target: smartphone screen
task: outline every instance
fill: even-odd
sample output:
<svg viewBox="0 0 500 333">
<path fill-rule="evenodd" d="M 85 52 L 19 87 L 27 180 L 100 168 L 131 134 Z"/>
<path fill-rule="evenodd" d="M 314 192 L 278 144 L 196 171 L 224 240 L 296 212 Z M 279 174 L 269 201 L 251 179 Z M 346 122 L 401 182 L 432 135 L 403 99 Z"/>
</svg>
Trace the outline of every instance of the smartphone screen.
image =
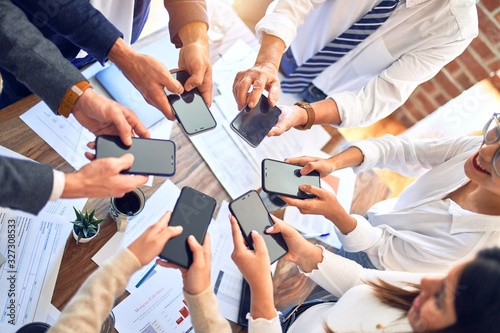
<svg viewBox="0 0 500 333">
<path fill-rule="evenodd" d="M 271 107 L 266 96 L 262 95 L 257 105 L 253 109 L 246 106 L 238 114 L 231 123 L 231 128 L 244 139 L 247 143 L 253 147 L 257 147 L 262 141 L 271 129 L 277 122 L 282 111 L 277 107 Z"/>
<path fill-rule="evenodd" d="M 187 241 L 188 236 L 193 235 L 201 245 L 203 242 L 214 211 L 216 206 L 216 200 L 213 198 L 190 187 L 183 187 L 180 195 L 175 205 L 169 224 L 171 226 L 182 226 L 183 230 L 182 234 L 169 240 L 164 247 L 160 255 L 161 258 L 185 268 L 189 268 L 193 260 L 192 252 Z"/>
<path fill-rule="evenodd" d="M 270 215 L 264 205 L 259 195 L 256 191 L 252 190 L 239 197 L 229 203 L 229 209 L 238 222 L 249 247 L 253 249 L 253 242 L 251 236 L 252 230 L 256 230 L 264 239 L 269 253 L 271 264 L 287 253 L 288 249 L 286 244 L 281 234 L 266 234 L 265 230 L 274 224 Z"/>
<path fill-rule="evenodd" d="M 301 166 L 287 163 L 280 161 L 269 159 L 264 159 L 261 164 L 262 168 L 262 189 L 266 192 L 287 196 L 300 199 L 314 198 L 315 195 L 303 192 L 299 189 L 299 185 L 306 184 L 312 185 L 316 187 L 320 187 L 320 178 L 319 173 L 315 170 L 306 175 L 300 175 Z"/>
<path fill-rule="evenodd" d="M 207 105 L 205 103 L 197 87 L 188 92 L 186 91 L 180 95 L 178 94 L 168 94 L 167 97 L 172 107 L 177 119 L 184 131 L 188 135 L 193 135 L 215 128 L 217 124 Z M 191 76 L 187 71 L 178 71 L 170 74 L 184 86 L 185 82 Z"/>
<path fill-rule="evenodd" d="M 115 157 L 120 157 L 126 153 L 131 153 L 134 157 L 134 161 L 131 167 L 127 170 L 122 171 L 122 173 L 133 174 L 168 176 L 174 175 L 176 162 L 175 157 L 175 145 L 173 141 L 167 140 L 149 139 L 132 137 L 132 145 L 128 147 L 124 145 L 118 136 L 103 135 L 96 138 L 96 158 Z"/>
</svg>

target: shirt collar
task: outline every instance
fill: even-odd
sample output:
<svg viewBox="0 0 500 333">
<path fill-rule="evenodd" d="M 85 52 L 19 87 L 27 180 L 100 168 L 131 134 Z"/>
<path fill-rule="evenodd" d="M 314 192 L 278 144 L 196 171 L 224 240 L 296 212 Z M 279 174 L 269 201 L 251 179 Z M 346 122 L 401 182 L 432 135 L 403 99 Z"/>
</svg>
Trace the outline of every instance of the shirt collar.
<svg viewBox="0 0 500 333">
<path fill-rule="evenodd" d="M 500 231 L 500 218 L 497 216 L 480 214 L 471 212 L 463 209 L 452 201 L 449 208 L 449 212 L 452 216 L 452 223 L 450 233 L 453 234 L 465 232 L 487 232 Z"/>
</svg>

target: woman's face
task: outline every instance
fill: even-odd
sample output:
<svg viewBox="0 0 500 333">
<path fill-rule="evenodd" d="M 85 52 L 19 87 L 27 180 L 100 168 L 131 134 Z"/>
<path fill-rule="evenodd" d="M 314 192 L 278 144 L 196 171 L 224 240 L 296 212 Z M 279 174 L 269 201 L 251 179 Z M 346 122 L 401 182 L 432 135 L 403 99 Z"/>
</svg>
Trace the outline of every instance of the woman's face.
<svg viewBox="0 0 500 333">
<path fill-rule="evenodd" d="M 453 325 L 456 321 L 456 316 L 454 304 L 455 302 L 455 294 L 460 275 L 466 264 L 462 264 L 455 267 L 445 277 L 439 276 L 423 278 L 421 282 L 421 292 L 415 299 L 408 313 L 408 317 L 410 324 L 415 332 L 420 332 L 433 331 Z"/>
<path fill-rule="evenodd" d="M 471 181 L 484 188 L 496 194 L 500 195 L 500 177 L 496 175 L 493 166 L 495 153 L 500 147 L 500 143 L 494 143 L 485 145 L 484 145 L 473 155 L 467 160 L 464 166 L 464 170 L 466 175 Z M 500 165 L 496 168 L 500 167 Z"/>
</svg>

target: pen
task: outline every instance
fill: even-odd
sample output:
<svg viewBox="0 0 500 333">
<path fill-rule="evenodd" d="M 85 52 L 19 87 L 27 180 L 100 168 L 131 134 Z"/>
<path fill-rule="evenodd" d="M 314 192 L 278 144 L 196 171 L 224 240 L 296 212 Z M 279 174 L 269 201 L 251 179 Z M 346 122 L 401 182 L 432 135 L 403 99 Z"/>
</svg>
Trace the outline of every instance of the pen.
<svg viewBox="0 0 500 333">
<path fill-rule="evenodd" d="M 139 281 L 135 286 L 135 288 L 137 288 L 141 285 L 143 284 L 143 283 L 149 276 L 155 268 L 157 265 L 157 263 L 154 263 L 154 264 L 146 273 Z"/>
<path fill-rule="evenodd" d="M 330 235 L 330 233 L 310 233 L 306 234 L 303 234 L 303 237 L 307 239 L 308 238 L 325 237 Z"/>
</svg>

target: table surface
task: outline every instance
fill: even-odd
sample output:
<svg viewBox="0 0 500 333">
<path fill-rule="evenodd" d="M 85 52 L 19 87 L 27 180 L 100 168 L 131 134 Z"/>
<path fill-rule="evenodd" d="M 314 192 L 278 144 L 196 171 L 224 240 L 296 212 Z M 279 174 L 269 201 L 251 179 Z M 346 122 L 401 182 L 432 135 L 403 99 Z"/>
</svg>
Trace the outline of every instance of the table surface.
<svg viewBox="0 0 500 333">
<path fill-rule="evenodd" d="M 85 280 L 98 266 L 90 259 L 116 232 L 116 225 L 108 214 L 109 197 L 102 199 L 89 199 L 85 208 L 97 209 L 97 216 L 106 216 L 106 221 L 102 224 L 100 234 L 91 242 L 77 245 L 70 234 L 67 240 L 51 304 L 61 310 Z M 75 170 L 18 117 L 41 100 L 36 95 L 32 95 L 0 111 L 0 145 L 26 156 L 39 162 L 49 164 L 56 169 L 67 173 Z M 169 179 L 180 188 L 190 186 L 215 198 L 217 202 L 216 215 L 223 200 L 230 201 L 230 198 L 201 156 L 176 122 L 172 130 L 171 138 L 177 145 L 177 173 Z M 280 310 L 304 300 L 317 285 L 299 273 L 295 265 L 280 259 L 273 279 L 276 309 Z M 371 205 L 388 197 L 390 188 L 371 171 L 358 174 L 351 210 L 352 213 L 364 214 Z M 226 34 L 222 40 L 210 42 L 210 57 L 213 62 L 240 38 L 253 47 L 259 47 L 253 34 L 229 7 L 221 9 L 228 12 L 224 23 Z M 333 155 L 345 140 L 337 130 L 331 127 L 325 127 L 332 138 L 322 150 Z M 167 178 L 155 177 L 152 187 L 145 186 L 141 187 L 148 199 Z M 233 324 L 233 332 L 243 332 L 247 330 Z M 139 42 L 146 43 L 151 39 L 159 37 L 154 34 Z M 275 215 L 282 216 L 283 211 L 278 211 Z"/>
</svg>

